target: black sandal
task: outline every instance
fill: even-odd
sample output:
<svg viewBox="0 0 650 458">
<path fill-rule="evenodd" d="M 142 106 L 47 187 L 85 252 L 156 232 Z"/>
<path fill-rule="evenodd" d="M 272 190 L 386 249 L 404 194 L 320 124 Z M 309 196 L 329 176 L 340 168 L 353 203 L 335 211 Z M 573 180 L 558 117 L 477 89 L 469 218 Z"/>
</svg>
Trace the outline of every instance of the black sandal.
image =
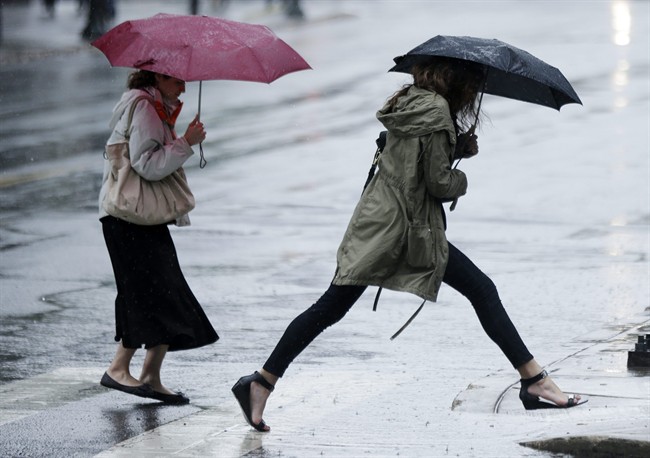
<svg viewBox="0 0 650 458">
<path fill-rule="evenodd" d="M 520 379 L 521 386 L 519 396 L 526 410 L 531 410 L 555 408 L 571 408 L 586 403 L 587 399 L 581 402 L 577 400 L 574 395 L 570 396 L 566 405 L 559 405 L 549 402 L 542 401 L 538 396 L 533 395 L 528 392 L 528 388 L 532 385 L 542 380 L 548 376 L 547 370 L 544 370 L 536 376 L 526 379 Z"/>
<path fill-rule="evenodd" d="M 263 419 L 258 423 L 253 423 L 252 418 L 252 414 L 250 402 L 250 394 L 251 384 L 255 381 L 271 392 L 274 390 L 274 386 L 265 379 L 260 373 L 256 371 L 252 375 L 241 377 L 232 388 L 232 391 L 239 404 L 246 419 L 250 426 L 261 432 L 267 432 L 267 426 Z"/>
</svg>

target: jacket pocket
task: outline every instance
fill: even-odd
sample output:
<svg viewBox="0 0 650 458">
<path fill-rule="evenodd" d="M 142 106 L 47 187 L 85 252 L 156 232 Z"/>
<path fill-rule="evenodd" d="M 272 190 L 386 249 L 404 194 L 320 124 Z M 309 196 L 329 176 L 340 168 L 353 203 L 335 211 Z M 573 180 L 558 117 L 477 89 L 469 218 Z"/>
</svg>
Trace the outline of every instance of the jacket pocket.
<svg viewBox="0 0 650 458">
<path fill-rule="evenodd" d="M 434 246 L 433 233 L 428 225 L 409 223 L 407 239 L 407 263 L 413 267 L 432 267 L 434 263 Z"/>
</svg>

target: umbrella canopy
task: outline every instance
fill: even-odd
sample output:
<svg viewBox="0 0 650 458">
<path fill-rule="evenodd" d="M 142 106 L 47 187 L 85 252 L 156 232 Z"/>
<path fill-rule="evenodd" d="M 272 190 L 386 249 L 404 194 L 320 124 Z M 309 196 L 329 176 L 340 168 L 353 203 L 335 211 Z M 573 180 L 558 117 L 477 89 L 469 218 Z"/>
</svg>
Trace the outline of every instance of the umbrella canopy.
<svg viewBox="0 0 650 458">
<path fill-rule="evenodd" d="M 528 102 L 557 109 L 568 103 L 582 103 L 571 85 L 559 70 L 525 51 L 498 40 L 461 36 L 444 36 L 438 35 L 413 49 L 406 54 L 395 58 L 395 65 L 389 71 L 409 73 L 413 65 L 431 57 L 445 57 L 468 61 L 484 65 L 486 76 L 483 92 L 490 94 Z"/>
<path fill-rule="evenodd" d="M 214 17 L 158 14 L 149 18 L 123 22 L 91 43 L 105 54 L 112 66 L 136 68 L 172 76 L 185 81 L 220 80 L 237 80 L 269 83 L 288 73 L 311 68 L 303 58 L 286 43 L 279 38 L 266 26 L 243 23 Z"/>
</svg>

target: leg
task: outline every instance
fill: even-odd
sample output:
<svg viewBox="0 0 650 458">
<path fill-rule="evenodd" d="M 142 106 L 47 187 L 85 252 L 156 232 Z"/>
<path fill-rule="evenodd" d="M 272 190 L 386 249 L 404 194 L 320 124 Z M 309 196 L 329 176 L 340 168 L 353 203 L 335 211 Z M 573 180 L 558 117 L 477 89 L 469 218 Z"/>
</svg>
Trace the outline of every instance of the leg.
<svg viewBox="0 0 650 458">
<path fill-rule="evenodd" d="M 483 328 L 487 334 L 500 348 L 523 379 L 531 378 L 542 372 L 541 366 L 537 363 L 529 352 L 503 307 L 494 283 L 459 250 L 449 242 L 449 262 L 443 280 L 447 284 L 468 298 L 475 310 Z M 559 405 L 566 405 L 569 397 L 561 391 L 549 376 L 528 387 L 528 392 L 533 395 L 540 396 Z M 581 398 L 576 395 L 576 401 Z"/>
<path fill-rule="evenodd" d="M 169 390 L 162 385 L 160 372 L 163 361 L 168 349 L 168 345 L 158 345 L 147 350 L 141 373 L 139 380 L 143 383 L 151 385 L 155 392 L 174 395 L 175 393 Z"/>
<path fill-rule="evenodd" d="M 457 248 L 449 242 L 449 259 L 443 282 L 450 286 L 470 300 L 473 307 L 485 332 L 500 348 L 515 368 L 520 366 L 533 359 L 503 307 L 494 283 Z"/>
<path fill-rule="evenodd" d="M 339 286 L 331 284 L 329 288 L 317 302 L 291 322 L 269 358 L 260 373 L 270 384 L 275 385 L 278 379 L 282 376 L 289 365 L 316 337 L 328 327 L 339 321 L 345 315 L 366 289 L 366 286 Z M 250 399 L 251 419 L 253 423 L 258 424 L 262 421 L 263 413 L 270 391 L 257 382 L 251 382 L 250 387 Z M 266 431 L 271 429 L 264 425 Z"/>
<path fill-rule="evenodd" d="M 293 320 L 288 327 L 264 366 L 265 371 L 278 377 L 282 377 L 289 364 L 321 333 L 328 327 L 341 320 L 365 290 L 366 286 L 340 286 L 332 284 L 319 300 L 308 309 Z"/>
<path fill-rule="evenodd" d="M 111 378 L 122 385 L 134 387 L 142 385 L 142 383 L 130 374 L 130 363 L 137 349 L 129 348 L 125 348 L 120 341 L 118 345 L 115 356 L 108 369 L 106 372 Z"/>
</svg>

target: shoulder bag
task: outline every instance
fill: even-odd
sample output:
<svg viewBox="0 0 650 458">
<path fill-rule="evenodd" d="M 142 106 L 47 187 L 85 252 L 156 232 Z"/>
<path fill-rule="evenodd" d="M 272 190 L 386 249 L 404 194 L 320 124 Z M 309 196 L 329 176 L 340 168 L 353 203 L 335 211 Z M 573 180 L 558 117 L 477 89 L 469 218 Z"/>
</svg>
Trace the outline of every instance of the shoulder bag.
<svg viewBox="0 0 650 458">
<path fill-rule="evenodd" d="M 102 204 L 103 208 L 108 214 L 131 223 L 142 225 L 150 225 L 167 224 L 188 213 L 195 207 L 195 199 L 188 185 L 184 171 L 181 167 L 161 180 L 155 181 L 150 181 L 143 178 L 132 168 L 129 153 L 129 143 L 131 124 L 134 111 L 138 102 L 143 99 L 150 101 L 149 97 L 143 96 L 135 99 L 130 108 L 124 136 L 124 142 L 106 146 L 106 158 L 110 161 L 111 169 L 108 177 L 106 194 Z"/>
</svg>

